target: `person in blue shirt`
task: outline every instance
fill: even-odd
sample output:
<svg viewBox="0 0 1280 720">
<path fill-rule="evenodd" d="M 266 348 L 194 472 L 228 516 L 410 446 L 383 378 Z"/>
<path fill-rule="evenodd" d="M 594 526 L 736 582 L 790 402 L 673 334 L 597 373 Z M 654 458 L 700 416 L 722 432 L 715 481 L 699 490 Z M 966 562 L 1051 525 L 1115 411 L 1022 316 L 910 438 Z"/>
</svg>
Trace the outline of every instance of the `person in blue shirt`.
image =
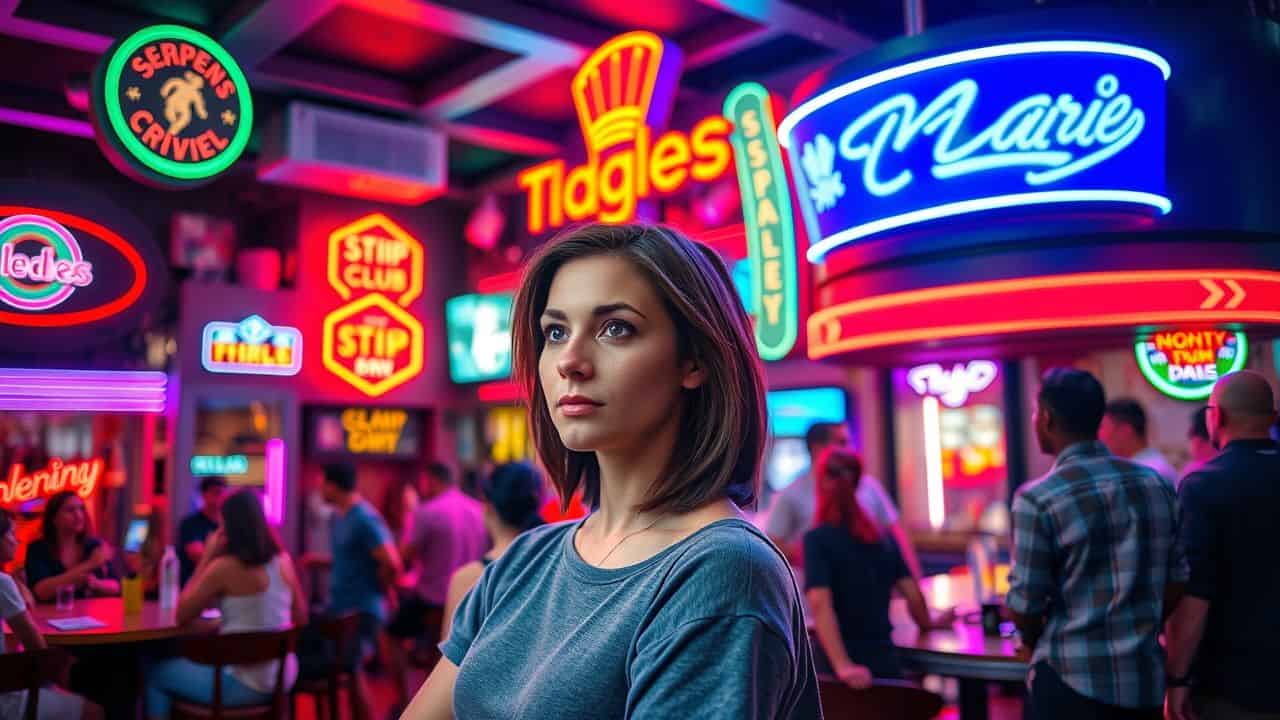
<svg viewBox="0 0 1280 720">
<path fill-rule="evenodd" d="M 376 650 L 378 637 L 387 619 L 386 601 L 390 598 L 394 602 L 395 583 L 402 572 L 401 561 L 392 536 L 383 518 L 356 490 L 356 471 L 350 464 L 335 463 L 325 466 L 322 492 L 325 502 L 336 508 L 331 530 L 332 558 L 311 559 L 312 564 L 331 562 L 328 613 L 334 616 L 352 612 L 359 615 L 357 656 L 339 659 L 354 673 L 357 698 L 352 710 L 366 716 L 371 702 L 367 681 L 361 669 L 364 661 Z"/>
<path fill-rule="evenodd" d="M 581 487 L 588 517 L 529 530 L 488 567 L 457 609 L 438 664 L 402 717 L 412 720 L 608 718 L 821 719 L 817 681 L 798 588 L 784 556 L 739 510 L 754 506 L 766 431 L 763 376 L 750 325 L 723 262 L 715 252 L 664 226 L 596 224 L 576 228 L 542 248 L 530 261 L 513 310 L 513 375 L 527 394 L 533 442 L 564 507 Z"/>
</svg>

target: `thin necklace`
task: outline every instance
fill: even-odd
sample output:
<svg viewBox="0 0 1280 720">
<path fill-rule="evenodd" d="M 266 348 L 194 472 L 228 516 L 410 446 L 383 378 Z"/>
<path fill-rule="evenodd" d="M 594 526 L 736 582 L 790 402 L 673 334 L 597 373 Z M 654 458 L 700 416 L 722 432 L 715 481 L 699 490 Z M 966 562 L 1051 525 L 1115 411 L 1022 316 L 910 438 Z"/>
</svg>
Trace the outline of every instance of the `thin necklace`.
<svg viewBox="0 0 1280 720">
<path fill-rule="evenodd" d="M 628 539 L 632 537 L 648 530 L 655 526 L 658 521 L 662 519 L 665 515 L 659 515 L 655 520 L 645 527 L 627 534 L 618 541 L 607 554 L 596 563 L 596 567 L 603 566 L 607 560 L 618 548 L 623 543 Z"/>
</svg>

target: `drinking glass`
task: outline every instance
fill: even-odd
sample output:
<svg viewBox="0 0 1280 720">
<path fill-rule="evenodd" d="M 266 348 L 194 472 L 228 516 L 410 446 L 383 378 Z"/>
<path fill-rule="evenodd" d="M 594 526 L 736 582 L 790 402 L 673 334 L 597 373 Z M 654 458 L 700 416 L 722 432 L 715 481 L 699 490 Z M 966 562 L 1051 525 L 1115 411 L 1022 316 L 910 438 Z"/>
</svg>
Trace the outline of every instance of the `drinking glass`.
<svg viewBox="0 0 1280 720">
<path fill-rule="evenodd" d="M 66 584 L 57 588 L 56 595 L 56 610 L 60 612 L 69 612 L 74 608 L 75 588 L 73 584 Z"/>
</svg>

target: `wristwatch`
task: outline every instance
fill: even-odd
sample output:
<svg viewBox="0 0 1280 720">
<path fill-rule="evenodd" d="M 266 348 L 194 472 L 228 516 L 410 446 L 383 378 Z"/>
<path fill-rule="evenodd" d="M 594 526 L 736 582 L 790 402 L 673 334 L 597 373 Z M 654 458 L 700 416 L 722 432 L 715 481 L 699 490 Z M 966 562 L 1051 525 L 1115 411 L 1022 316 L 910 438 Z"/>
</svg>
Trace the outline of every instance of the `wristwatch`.
<svg viewBox="0 0 1280 720">
<path fill-rule="evenodd" d="M 1189 672 L 1179 677 L 1177 677 L 1166 675 L 1166 688 L 1181 688 L 1190 687 L 1192 684 L 1191 673 Z"/>
</svg>

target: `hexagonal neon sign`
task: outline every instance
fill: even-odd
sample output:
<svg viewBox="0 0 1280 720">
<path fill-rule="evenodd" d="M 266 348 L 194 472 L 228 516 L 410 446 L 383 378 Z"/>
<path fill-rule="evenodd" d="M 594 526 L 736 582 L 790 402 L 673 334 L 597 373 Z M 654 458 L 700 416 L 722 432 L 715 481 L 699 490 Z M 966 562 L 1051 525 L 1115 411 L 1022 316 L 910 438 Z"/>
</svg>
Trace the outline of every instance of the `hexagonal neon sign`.
<svg viewBox="0 0 1280 720">
<path fill-rule="evenodd" d="M 324 366 L 335 375 L 367 395 L 377 397 L 417 376 L 422 371 L 424 335 L 422 326 L 417 319 L 380 294 L 371 294 L 353 301 L 329 313 L 324 322 L 322 358 Z"/>
<path fill-rule="evenodd" d="M 416 239 L 383 214 L 373 213 L 330 233 L 328 244 L 327 275 L 330 284 L 342 299 L 349 300 L 370 293 L 382 293 L 395 299 L 400 306 L 406 307 L 423 292 L 425 257 L 423 245 Z"/>
</svg>

